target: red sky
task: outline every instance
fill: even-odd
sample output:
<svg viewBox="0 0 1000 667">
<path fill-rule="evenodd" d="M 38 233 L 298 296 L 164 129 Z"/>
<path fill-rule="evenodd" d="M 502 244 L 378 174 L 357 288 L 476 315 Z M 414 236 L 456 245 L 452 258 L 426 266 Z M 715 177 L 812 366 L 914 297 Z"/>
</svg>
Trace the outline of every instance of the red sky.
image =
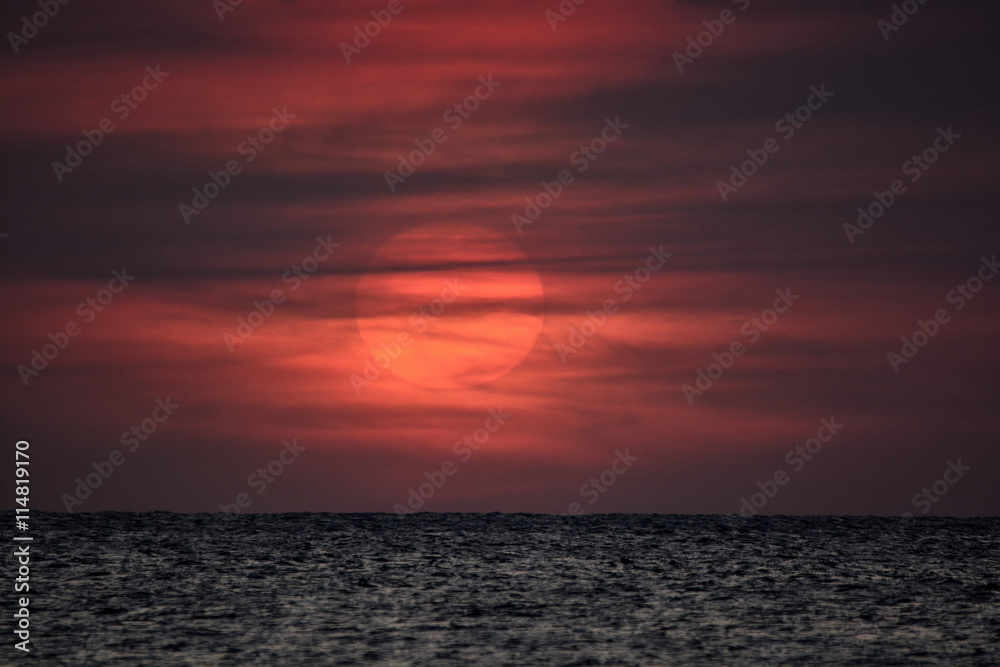
<svg viewBox="0 0 1000 667">
<path fill-rule="evenodd" d="M 997 514 L 997 279 L 968 299 L 947 296 L 1000 250 L 995 228 L 997 105 L 985 32 L 996 11 L 989 3 L 926 4 L 886 41 L 878 26 L 892 7 L 844 2 L 835 12 L 778 2 L 586 2 L 553 29 L 546 15 L 558 2 L 408 2 L 348 64 L 341 45 L 388 3 L 244 2 L 220 20 L 210 1 L 70 4 L 14 51 L 9 36 L 1 60 L 4 176 L 2 429 L 5 441 L 31 441 L 34 508 L 85 511 L 215 511 L 245 492 L 249 511 L 391 511 L 444 467 L 450 473 L 419 509 L 433 511 L 610 512 L 733 513 L 780 469 L 790 476 L 760 512 L 791 514 L 921 514 L 913 496 L 942 479 L 952 460 L 970 468 L 932 504 L 929 513 L 962 516 Z M 907 189 L 853 244 L 843 228 L 898 178 Z M 717 183 L 773 136 L 781 147 L 724 202 Z M 888 356 L 941 308 L 949 319 L 897 373 Z M 674 55 L 728 9 L 734 20 L 679 73 Z M 745 352 L 699 397 L 682 390 L 736 341 Z M 902 165 L 934 144 L 940 127 L 961 136 L 914 182 Z M 52 168 L 106 117 L 116 126 L 70 173 Z M 120 441 L 167 397 L 178 406 L 134 452 Z M 844 426 L 803 467 L 785 457 L 831 418 Z M 815 85 L 834 93 L 788 138 L 774 124 L 807 102 Z M 33 355 L 73 321 L 81 328 L 36 376 L 26 372 Z M 227 186 L 198 214 L 179 208 L 233 160 Z M 251 477 L 293 440 L 305 449 L 262 489 Z M 122 268 L 136 278 L 93 315 L 86 305 Z M 74 489 L 117 450 L 124 461 L 84 499 Z M 386 184 L 400 157 L 432 143 L 435 150 L 401 182 Z M 116 100 L 149 78 L 147 67 L 167 74 L 125 116 Z M 17 31 L 37 7 L 20 1 L 0 11 L 4 32 Z M 262 324 L 236 344 L 237 324 L 277 291 Z M 576 350 L 571 333 L 611 300 L 601 326 Z M 559 193 L 530 224 L 511 219 L 546 190 Z M 778 300 L 777 290 L 796 296 L 771 325 L 752 323 Z M 618 463 L 606 492 L 585 488 L 627 450 L 631 466 Z M 398 358 L 362 382 L 384 343 Z M 266 148 L 239 146 L 271 123 Z M 478 450 L 456 443 L 496 427 Z"/>
</svg>

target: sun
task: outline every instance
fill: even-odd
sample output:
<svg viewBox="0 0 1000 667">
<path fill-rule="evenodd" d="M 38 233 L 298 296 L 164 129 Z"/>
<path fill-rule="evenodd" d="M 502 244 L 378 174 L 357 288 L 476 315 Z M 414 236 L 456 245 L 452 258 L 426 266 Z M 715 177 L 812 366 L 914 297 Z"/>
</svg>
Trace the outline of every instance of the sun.
<svg viewBox="0 0 1000 667">
<path fill-rule="evenodd" d="M 522 250 L 504 235 L 486 228 L 450 223 L 437 223 L 416 227 L 392 237 L 376 251 L 366 273 L 359 279 L 356 298 L 356 321 L 363 340 L 379 367 L 415 384 L 431 388 L 450 389 L 474 386 L 500 378 L 518 366 L 533 348 L 543 325 L 544 300 L 541 280 Z"/>
</svg>

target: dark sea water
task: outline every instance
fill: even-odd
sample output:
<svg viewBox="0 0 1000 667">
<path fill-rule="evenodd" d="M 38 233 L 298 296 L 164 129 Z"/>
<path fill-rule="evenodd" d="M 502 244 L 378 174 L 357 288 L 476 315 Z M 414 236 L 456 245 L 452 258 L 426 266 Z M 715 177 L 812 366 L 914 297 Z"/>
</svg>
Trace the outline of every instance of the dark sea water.
<svg viewBox="0 0 1000 667">
<path fill-rule="evenodd" d="M 77 515 L 33 513 L 31 608 L 33 652 L 26 660 L 9 646 L 2 652 L 5 664 L 84 665 L 843 665 L 1000 665 L 1000 520 L 754 517 L 640 515 L 554 516 L 550 515 L 376 514 L 195 515 L 102 513 Z"/>
</svg>

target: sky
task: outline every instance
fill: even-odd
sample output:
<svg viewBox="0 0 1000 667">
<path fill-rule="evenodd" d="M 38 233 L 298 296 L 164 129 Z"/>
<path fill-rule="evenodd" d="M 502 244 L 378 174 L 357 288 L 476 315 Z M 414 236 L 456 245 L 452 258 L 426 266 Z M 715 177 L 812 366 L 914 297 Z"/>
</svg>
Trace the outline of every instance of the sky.
<svg viewBox="0 0 1000 667">
<path fill-rule="evenodd" d="M 2 431 L 12 475 L 14 442 L 30 442 L 33 509 L 55 511 L 446 512 L 842 514 L 984 516 L 1000 513 L 996 340 L 1000 327 L 996 168 L 998 101 L 993 2 L 822 3 L 521 0 L 473 3 L 439 0 L 354 2 L 97 1 L 60 4 L 46 17 L 36 2 L 10 2 L 0 12 L 2 106 Z"/>
</svg>

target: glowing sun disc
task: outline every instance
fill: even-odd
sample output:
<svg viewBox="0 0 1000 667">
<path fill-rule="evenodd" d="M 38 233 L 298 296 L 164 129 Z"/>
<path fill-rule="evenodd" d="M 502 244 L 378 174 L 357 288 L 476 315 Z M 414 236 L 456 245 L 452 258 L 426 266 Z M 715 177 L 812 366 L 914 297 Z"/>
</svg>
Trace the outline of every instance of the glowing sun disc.
<svg viewBox="0 0 1000 667">
<path fill-rule="evenodd" d="M 505 375 L 521 363 L 533 347 L 543 325 L 543 292 L 540 278 L 520 248 L 497 231 L 466 225 L 442 223 L 419 226 L 394 236 L 377 250 L 366 274 L 359 279 L 356 298 L 356 319 L 362 339 L 379 367 L 418 385 L 434 388 L 461 388 L 485 383 Z"/>
</svg>

